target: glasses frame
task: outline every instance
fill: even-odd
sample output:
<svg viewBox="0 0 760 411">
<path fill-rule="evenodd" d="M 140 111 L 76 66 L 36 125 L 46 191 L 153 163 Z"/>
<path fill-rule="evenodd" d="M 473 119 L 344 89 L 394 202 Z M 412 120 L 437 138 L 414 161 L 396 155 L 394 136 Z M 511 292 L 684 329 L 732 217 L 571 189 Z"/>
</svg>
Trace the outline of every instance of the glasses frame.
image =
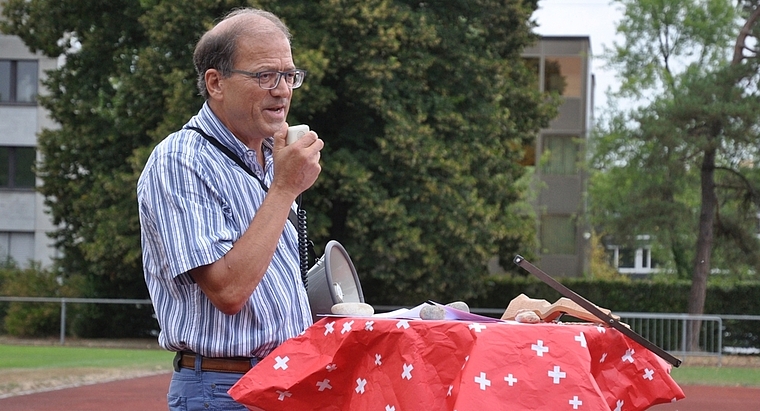
<svg viewBox="0 0 760 411">
<path fill-rule="evenodd" d="M 301 69 L 295 69 L 286 71 L 268 70 L 257 72 L 251 72 L 243 70 L 233 69 L 230 72 L 240 74 L 250 78 L 254 78 L 258 80 L 259 87 L 265 90 L 272 90 L 277 88 L 283 76 L 291 74 L 295 74 L 293 86 L 287 86 L 291 89 L 296 89 L 301 86 L 308 71 Z M 273 86 L 271 87 L 264 87 L 261 82 L 261 76 L 265 74 L 276 74 L 277 76 Z M 295 79 L 299 79 L 298 73 L 300 73 L 300 82 L 295 83 Z"/>
</svg>

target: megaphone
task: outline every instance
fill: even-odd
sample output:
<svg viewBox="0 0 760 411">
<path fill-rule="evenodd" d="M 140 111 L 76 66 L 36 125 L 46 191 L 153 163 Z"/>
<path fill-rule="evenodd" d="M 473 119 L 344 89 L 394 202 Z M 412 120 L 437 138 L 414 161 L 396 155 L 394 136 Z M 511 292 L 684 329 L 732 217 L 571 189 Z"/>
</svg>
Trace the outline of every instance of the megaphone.
<svg viewBox="0 0 760 411">
<path fill-rule="evenodd" d="M 307 273 L 307 290 L 313 321 L 315 322 L 319 319 L 318 315 L 331 314 L 331 308 L 334 304 L 351 302 L 364 303 L 364 295 L 354 266 L 348 254 L 341 244 L 334 240 L 330 240 L 327 244 L 323 255 Z"/>
</svg>

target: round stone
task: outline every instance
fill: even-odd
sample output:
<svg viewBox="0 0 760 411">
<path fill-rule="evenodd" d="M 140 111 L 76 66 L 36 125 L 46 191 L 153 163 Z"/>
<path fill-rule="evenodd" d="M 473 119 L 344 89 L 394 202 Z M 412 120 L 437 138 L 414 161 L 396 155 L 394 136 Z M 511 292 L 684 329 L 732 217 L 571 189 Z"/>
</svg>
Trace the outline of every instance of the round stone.
<svg viewBox="0 0 760 411">
<path fill-rule="evenodd" d="M 422 307 L 420 311 L 420 318 L 424 320 L 445 320 L 445 311 L 443 307 L 436 305 L 427 305 Z"/>
<path fill-rule="evenodd" d="M 331 308 L 332 314 L 339 315 L 364 316 L 372 316 L 374 313 L 374 308 L 370 305 L 365 303 L 355 302 L 346 302 L 342 303 L 334 304 Z"/>
<path fill-rule="evenodd" d="M 468 304 L 462 301 L 457 301 L 446 304 L 449 307 L 462 311 L 469 313 L 470 311 Z"/>
</svg>

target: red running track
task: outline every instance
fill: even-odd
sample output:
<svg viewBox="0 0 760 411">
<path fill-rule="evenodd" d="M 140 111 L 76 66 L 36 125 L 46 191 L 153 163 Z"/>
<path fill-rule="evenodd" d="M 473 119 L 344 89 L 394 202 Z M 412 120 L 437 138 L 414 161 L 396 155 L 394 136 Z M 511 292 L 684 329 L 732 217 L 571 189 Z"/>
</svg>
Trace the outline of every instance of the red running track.
<svg viewBox="0 0 760 411">
<path fill-rule="evenodd" d="M 0 399 L 0 410 L 5 411 L 160 411 L 167 411 L 166 397 L 171 373 L 157 375 L 63 389 L 23 395 Z M 682 386 L 687 398 L 675 403 L 657 405 L 649 408 L 655 411 L 741 411 L 760 410 L 760 388 L 696 386 Z"/>
<path fill-rule="evenodd" d="M 0 399 L 0 410 L 5 411 L 154 411 L 168 411 L 166 396 L 171 378 L 171 372 L 152 376 L 135 378 L 88 385 L 16 396 Z"/>
</svg>

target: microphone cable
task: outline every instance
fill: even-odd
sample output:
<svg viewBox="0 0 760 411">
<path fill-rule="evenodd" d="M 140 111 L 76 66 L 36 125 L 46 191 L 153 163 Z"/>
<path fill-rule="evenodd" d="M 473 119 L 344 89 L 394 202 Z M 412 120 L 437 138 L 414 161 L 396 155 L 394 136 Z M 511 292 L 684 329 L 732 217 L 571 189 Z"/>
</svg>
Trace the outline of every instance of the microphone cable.
<svg viewBox="0 0 760 411">
<path fill-rule="evenodd" d="M 298 249 L 300 266 L 301 278 L 305 289 L 308 289 L 308 279 L 309 263 L 308 259 L 309 249 L 309 245 L 307 225 L 307 213 L 301 206 L 302 196 L 299 195 L 298 200 L 297 225 L 296 227 L 298 239 Z"/>
</svg>

